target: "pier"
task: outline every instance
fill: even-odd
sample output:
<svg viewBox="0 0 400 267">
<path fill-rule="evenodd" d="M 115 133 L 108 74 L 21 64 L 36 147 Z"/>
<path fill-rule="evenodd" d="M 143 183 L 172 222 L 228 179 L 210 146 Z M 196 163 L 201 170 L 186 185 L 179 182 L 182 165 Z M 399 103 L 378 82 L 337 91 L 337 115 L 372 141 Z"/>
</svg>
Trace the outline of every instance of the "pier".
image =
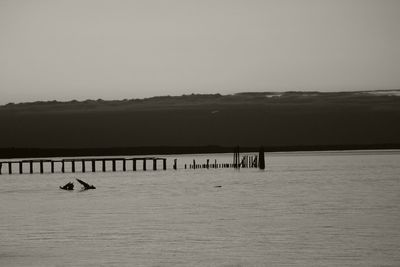
<svg viewBox="0 0 400 267">
<path fill-rule="evenodd" d="M 72 173 L 79 172 L 83 173 L 100 171 L 102 172 L 133 171 L 141 170 L 146 171 L 150 165 L 153 171 L 162 170 L 167 170 L 167 158 L 153 157 L 115 157 L 105 158 L 97 157 L 95 158 L 76 158 L 54 159 L 36 159 L 14 160 L 0 161 L 0 175 L 3 173 L 14 174 L 29 174 L 38 173 L 42 174 L 47 173 L 64 173 L 68 172 Z M 216 160 L 205 159 L 205 162 L 197 162 L 194 158 L 191 164 L 181 164 L 181 169 L 217 169 L 232 168 L 240 170 L 242 168 L 258 168 L 261 170 L 265 170 L 265 165 L 264 148 L 260 148 L 258 156 L 249 154 L 240 155 L 239 147 L 234 148 L 233 162 L 229 163 L 223 162 L 218 162 Z M 178 170 L 178 159 L 173 159 L 172 170 Z M 28 168 L 24 168 L 27 164 Z M 6 169 L 2 167 L 7 166 Z"/>
<path fill-rule="evenodd" d="M 78 171 L 84 173 L 88 170 L 91 172 L 97 172 L 96 166 L 100 163 L 102 172 L 110 171 L 115 172 L 117 171 L 117 163 L 122 163 L 122 171 L 136 171 L 138 162 L 142 164 L 142 170 L 147 171 L 147 161 L 152 162 L 152 167 L 154 171 L 158 169 L 159 162 L 162 162 L 162 166 L 161 170 L 167 170 L 167 158 L 151 157 L 137 157 L 133 158 L 79 158 L 57 159 L 52 160 L 50 159 L 36 159 L 22 160 L 0 161 L 0 174 L 2 174 L 3 166 L 7 166 L 8 174 L 12 174 L 15 170 L 14 165 L 18 165 L 18 171 L 15 173 L 23 174 L 25 165 L 29 165 L 29 171 L 24 172 L 26 173 L 33 174 L 35 167 L 39 167 L 39 173 L 42 174 L 45 172 L 45 166 L 49 167 L 50 173 L 60 172 L 63 173 L 67 172 L 66 166 L 70 167 L 70 172 L 74 173 Z M 110 162 L 111 164 L 111 170 L 106 169 Z M 80 170 L 77 169 L 77 162 L 80 166 Z M 89 164 L 90 169 L 87 169 L 87 164 Z M 128 170 L 127 165 L 131 166 Z"/>
</svg>

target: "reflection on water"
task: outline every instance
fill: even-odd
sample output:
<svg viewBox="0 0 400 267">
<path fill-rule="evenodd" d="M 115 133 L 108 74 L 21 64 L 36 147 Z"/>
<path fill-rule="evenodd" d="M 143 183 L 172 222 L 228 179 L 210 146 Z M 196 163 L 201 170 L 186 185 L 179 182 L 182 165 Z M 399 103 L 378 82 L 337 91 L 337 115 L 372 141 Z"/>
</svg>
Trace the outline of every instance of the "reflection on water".
<svg viewBox="0 0 400 267">
<path fill-rule="evenodd" d="M 369 152 L 365 153 L 320 153 L 272 154 L 267 156 L 267 171 L 263 172 L 253 169 L 237 171 L 228 169 L 132 172 L 69 174 L 0 175 L 0 266 L 246 266 L 400 266 L 400 153 Z M 85 191 L 65 191 L 57 188 L 77 177 L 95 185 L 98 189 Z M 200 156 L 178 156 L 181 165 L 195 158 L 199 161 L 207 158 L 230 161 L 232 155 L 204 155 Z M 75 182 L 76 190 L 81 186 Z"/>
</svg>

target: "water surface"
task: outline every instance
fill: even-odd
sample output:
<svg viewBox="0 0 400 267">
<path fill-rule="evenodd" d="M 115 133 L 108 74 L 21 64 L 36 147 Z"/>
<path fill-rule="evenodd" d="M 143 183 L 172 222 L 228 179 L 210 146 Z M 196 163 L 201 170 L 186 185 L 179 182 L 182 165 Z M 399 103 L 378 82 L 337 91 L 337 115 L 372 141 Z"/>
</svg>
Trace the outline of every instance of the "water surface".
<svg viewBox="0 0 400 267">
<path fill-rule="evenodd" d="M 400 153 L 396 151 L 368 151 L 364 152 L 276 153 L 267 154 L 267 171 L 251 169 L 184 170 L 182 164 L 191 162 L 195 158 L 201 164 L 207 159 L 231 162 L 231 154 L 172 156 L 167 160 L 170 169 L 173 158 L 177 158 L 181 170 L 63 174 L 0 175 L 0 266 L 400 266 Z M 96 190 L 70 192 L 59 190 L 58 186 L 72 181 L 75 176 L 97 186 Z"/>
</svg>

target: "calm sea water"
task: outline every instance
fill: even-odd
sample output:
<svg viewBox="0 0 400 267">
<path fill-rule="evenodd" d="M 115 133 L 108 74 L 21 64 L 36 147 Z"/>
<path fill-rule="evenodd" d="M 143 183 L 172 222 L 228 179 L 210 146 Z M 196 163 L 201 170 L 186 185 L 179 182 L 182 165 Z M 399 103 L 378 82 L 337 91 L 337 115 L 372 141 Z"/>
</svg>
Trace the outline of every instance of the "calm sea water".
<svg viewBox="0 0 400 267">
<path fill-rule="evenodd" d="M 0 175 L 0 266 L 400 266 L 400 151 L 369 151 L 365 152 L 284 153 L 272 153 L 267 155 L 267 171 L 251 169 L 237 171 L 229 169 L 205 170 L 152 171 L 62 174 L 4 175 Z M 57 188 L 76 177 L 98 186 L 96 190 L 67 192 Z M 175 156 L 169 157 L 168 164 L 170 169 L 173 158 L 178 158 L 179 167 L 195 158 L 199 163 L 208 158 L 220 161 L 231 161 L 232 155 Z"/>
</svg>

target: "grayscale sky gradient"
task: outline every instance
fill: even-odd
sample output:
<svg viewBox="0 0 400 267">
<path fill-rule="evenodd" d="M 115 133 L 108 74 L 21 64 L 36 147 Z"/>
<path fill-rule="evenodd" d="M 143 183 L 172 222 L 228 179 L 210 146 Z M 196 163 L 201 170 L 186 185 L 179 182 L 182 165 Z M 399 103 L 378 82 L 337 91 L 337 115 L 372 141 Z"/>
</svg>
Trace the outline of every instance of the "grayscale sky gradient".
<svg viewBox="0 0 400 267">
<path fill-rule="evenodd" d="M 0 0 L 0 104 L 40 100 L 107 99 L 139 98 L 160 95 L 177 95 L 195 93 L 232 93 L 246 91 L 317 90 L 322 91 L 388 89 L 400 88 L 400 0 L 241 0 L 125 0 Z"/>
</svg>

